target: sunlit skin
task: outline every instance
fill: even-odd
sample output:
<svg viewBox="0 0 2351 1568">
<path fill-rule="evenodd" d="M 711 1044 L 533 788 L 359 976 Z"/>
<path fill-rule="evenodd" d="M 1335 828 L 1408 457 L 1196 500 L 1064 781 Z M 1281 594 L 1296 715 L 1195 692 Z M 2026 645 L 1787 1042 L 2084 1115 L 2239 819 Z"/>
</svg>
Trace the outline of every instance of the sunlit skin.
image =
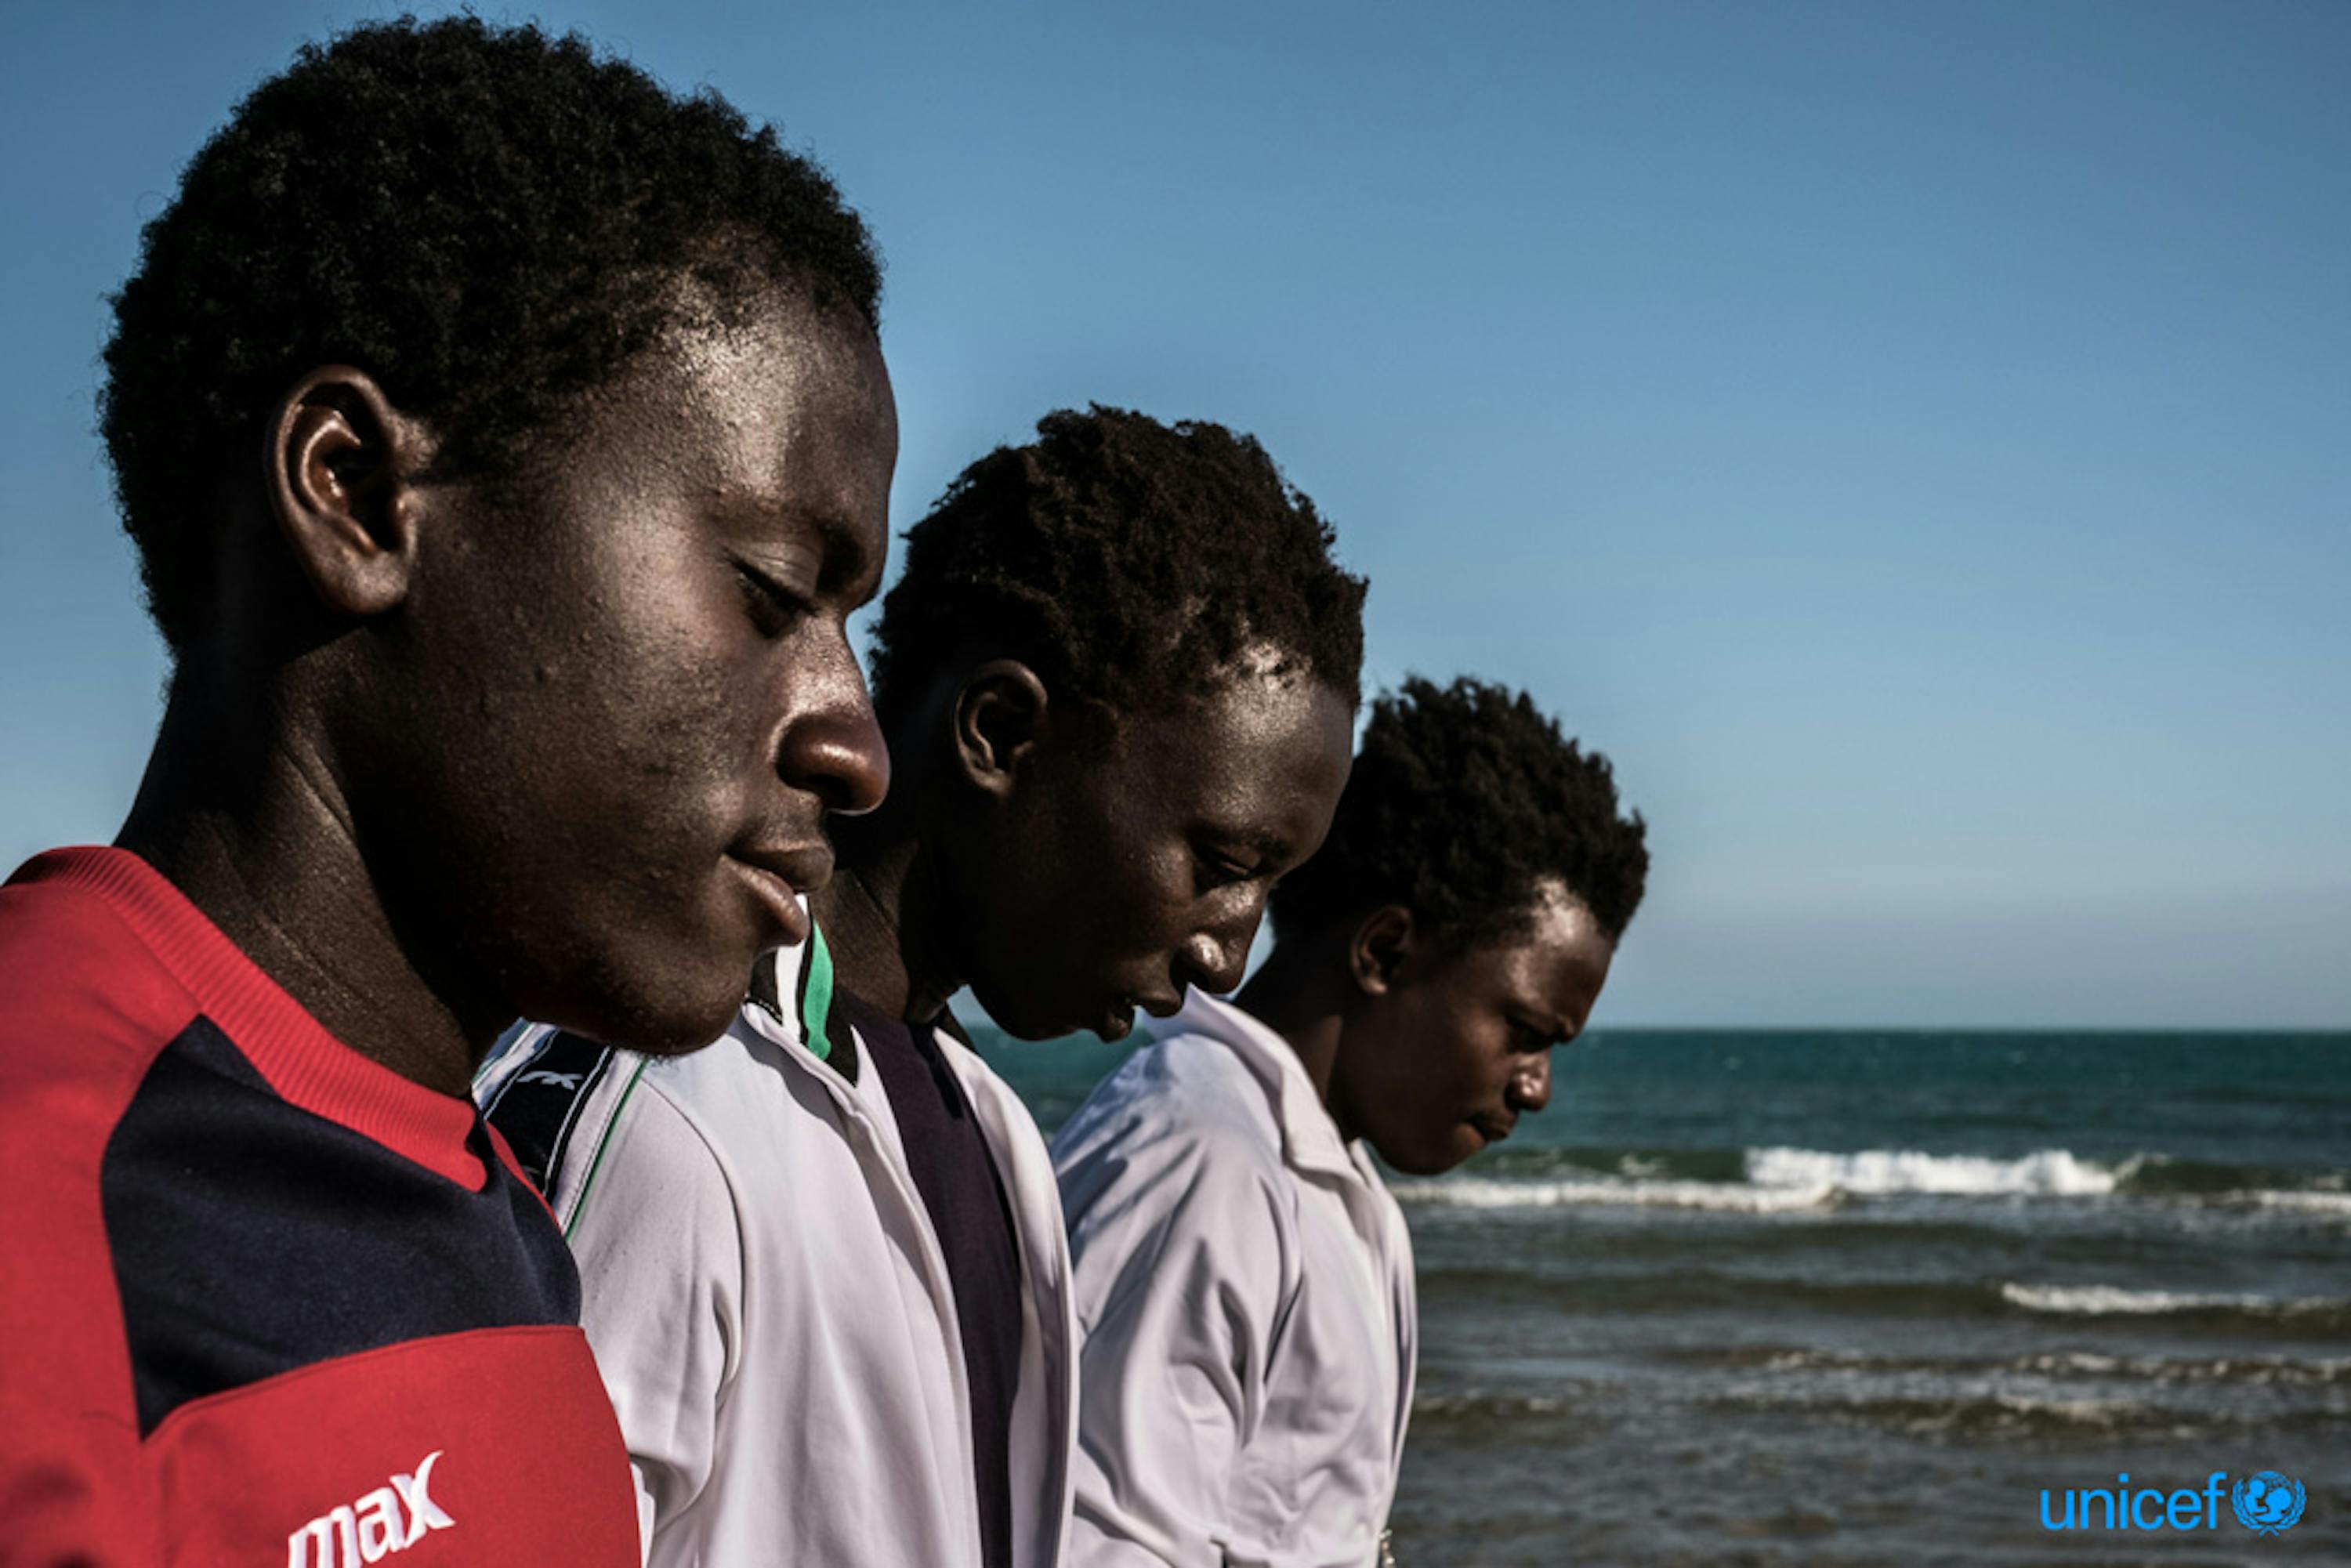
<svg viewBox="0 0 2351 1568">
<path fill-rule="evenodd" d="M 1508 1135 L 1520 1115 L 1541 1112 L 1550 1101 L 1550 1052 L 1581 1033 L 1605 982 L 1614 946 L 1582 903 L 1551 883 L 1531 910 L 1528 930 L 1460 949 L 1431 941 L 1406 908 L 1391 904 L 1317 934 L 1285 937 L 1237 1001 L 1291 1042 L 1344 1137 L 1365 1140 L 1390 1166 L 1410 1175 L 1439 1175 Z"/>
<path fill-rule="evenodd" d="M 820 888 L 831 871 L 825 812 L 871 810 L 888 785 L 888 762 L 844 625 L 882 576 L 897 423 L 878 343 L 861 319 L 778 291 L 726 321 L 702 309 L 556 422 L 509 484 L 434 474 L 437 434 L 358 368 L 324 366 L 298 380 L 272 416 L 252 491 L 236 505 L 219 570 L 217 627 L 184 655 L 141 792 L 118 841 L 146 858 L 340 1040 L 413 1080 L 456 1095 L 504 1024 L 524 1015 L 648 1051 L 691 1049 L 723 1031 L 757 955 L 803 935 L 794 894 Z"/>
<path fill-rule="evenodd" d="M 1028 665 L 1001 659 L 943 678 L 892 737 L 900 783 L 884 810 L 839 830 L 841 873 L 816 903 L 841 980 L 862 998 L 911 1021 L 933 1019 L 967 983 L 996 1024 L 1020 1039 L 1042 1039 L 1088 1030 L 1113 1040 L 1130 1030 L 1137 1009 L 1165 1017 L 1180 1007 L 1187 985 L 1221 992 L 1238 985 L 1272 883 L 1320 847 L 1351 768 L 1352 706 L 1342 694 L 1311 675 L 1267 673 L 1262 659 L 1205 680 L 1198 695 L 1165 709 L 1117 717 L 1057 702 Z"/>
</svg>

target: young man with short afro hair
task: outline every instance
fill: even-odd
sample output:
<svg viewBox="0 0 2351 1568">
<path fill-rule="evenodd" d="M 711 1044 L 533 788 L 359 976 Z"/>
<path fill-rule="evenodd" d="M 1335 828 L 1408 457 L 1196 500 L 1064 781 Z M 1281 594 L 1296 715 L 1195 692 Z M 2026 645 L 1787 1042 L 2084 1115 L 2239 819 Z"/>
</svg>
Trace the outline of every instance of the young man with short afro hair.
<svg viewBox="0 0 2351 1568">
<path fill-rule="evenodd" d="M 1100 407 L 1047 416 L 1035 441 L 977 461 L 914 529 L 876 632 L 876 698 L 897 772 L 885 807 L 835 831 L 841 871 L 814 904 L 818 937 L 765 967 L 730 1037 L 699 1056 L 639 1064 L 559 1035 L 531 1038 L 485 1089 L 518 1149 L 548 1149 L 549 1190 L 583 1259 L 587 1322 L 647 1490 L 652 1563 L 803 1560 L 841 1568 L 1044 1568 L 1060 1561 L 1067 1533 L 1077 1388 L 1066 1239 L 1045 1143 L 1021 1103 L 970 1048 L 946 1006 L 965 985 L 1011 1035 L 1124 1034 L 1137 1008 L 1171 1014 L 1188 988 L 1236 985 L 1270 886 L 1320 843 L 1345 779 L 1360 659 L 1362 583 L 1331 560 L 1331 529 L 1249 437 Z"/>
<path fill-rule="evenodd" d="M 1523 695 L 1467 678 L 1444 688 L 1416 678 L 1377 703 L 1323 849 L 1274 892 L 1274 951 L 1233 1001 L 1195 994 L 1167 1031 L 1110 1076 L 1055 1137 L 1053 1153 L 1071 1233 L 1076 1306 L 1084 1343 L 1072 1568 L 1247 1562 L 1280 1568 L 1381 1561 L 1414 1386 L 1417 1316 L 1409 1236 L 1365 1149 L 1414 1175 L 1449 1170 L 1549 1100 L 1548 1052 L 1583 1030 L 1646 878 L 1646 828 L 1621 816 L 1607 760 L 1582 751 Z"/>
<path fill-rule="evenodd" d="M 878 332 L 881 263 L 864 226 L 823 172 L 712 92 L 680 99 L 637 68 L 599 56 L 587 39 L 459 17 L 371 25 L 298 50 L 293 68 L 262 83 L 186 167 L 177 196 L 143 231 L 139 267 L 113 298 L 116 319 L 99 408 L 126 527 L 137 541 L 151 607 L 168 644 L 183 652 L 202 629 L 227 519 L 219 507 L 189 503 L 239 483 L 270 411 L 294 377 L 316 365 L 361 365 L 438 436 L 430 469 L 436 478 L 507 472 L 533 449 L 552 457 L 558 414 L 691 313 L 741 319 L 778 286 Z"/>
<path fill-rule="evenodd" d="M 877 710 L 900 715 L 974 643 L 1029 663 L 1060 692 L 1116 714 L 1176 700 L 1259 644 L 1283 664 L 1311 671 L 1355 701 L 1364 583 L 1332 562 L 1332 534 L 1308 497 L 1289 485 L 1256 439 L 1203 421 L 1165 424 L 1138 413 L 1098 406 L 1044 416 L 1032 444 L 1000 447 L 969 465 L 907 538 L 907 565 L 877 624 L 872 665 Z"/>
<path fill-rule="evenodd" d="M 474 1069 L 514 1016 L 535 1015 L 657 1051 L 702 1044 L 732 1016 L 755 958 L 807 931 L 799 900 L 830 869 L 822 820 L 879 800 L 888 768 L 845 628 L 881 575 L 897 430 L 875 329 L 879 267 L 862 225 L 820 171 L 709 94 L 683 99 L 578 39 L 460 18 L 370 24 L 299 52 L 197 151 L 119 294 L 99 411 L 120 503 L 174 669 L 159 739 L 117 842 L 40 855 L 0 891 L 0 1224 L 16 1252 L 0 1299 L 0 1549 L 13 1563 L 174 1563 L 625 1564 L 636 1561 L 627 1456 L 578 1320 L 579 1276 L 549 1213 L 465 1097 Z"/>
</svg>

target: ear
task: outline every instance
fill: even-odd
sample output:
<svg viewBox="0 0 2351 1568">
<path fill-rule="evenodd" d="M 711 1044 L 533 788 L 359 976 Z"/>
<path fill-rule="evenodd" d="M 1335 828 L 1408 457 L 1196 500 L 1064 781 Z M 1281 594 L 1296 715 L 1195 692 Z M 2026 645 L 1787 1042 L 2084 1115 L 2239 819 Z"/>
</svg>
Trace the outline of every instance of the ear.
<svg viewBox="0 0 2351 1568">
<path fill-rule="evenodd" d="M 421 423 L 401 413 L 367 373 L 346 366 L 325 366 L 307 373 L 281 399 L 266 429 L 266 491 L 276 526 L 320 603 L 340 614 L 359 619 L 381 614 L 401 603 L 408 591 L 416 549 L 418 495 L 413 480 L 430 455 L 430 438 Z"/>
<path fill-rule="evenodd" d="M 1413 954 L 1418 936 L 1411 911 L 1401 904 L 1387 904 L 1375 909 L 1358 925 L 1349 946 L 1349 973 L 1359 989 L 1368 995 L 1384 995 L 1393 988 L 1399 971 Z"/>
<path fill-rule="evenodd" d="M 955 697 L 952 709 L 952 751 L 956 773 L 985 790 L 998 795 L 1008 791 L 1019 767 L 1033 756 L 1048 725 L 1050 698 L 1041 680 L 1029 665 L 1018 660 L 999 659 L 982 664 L 965 680 Z"/>
</svg>

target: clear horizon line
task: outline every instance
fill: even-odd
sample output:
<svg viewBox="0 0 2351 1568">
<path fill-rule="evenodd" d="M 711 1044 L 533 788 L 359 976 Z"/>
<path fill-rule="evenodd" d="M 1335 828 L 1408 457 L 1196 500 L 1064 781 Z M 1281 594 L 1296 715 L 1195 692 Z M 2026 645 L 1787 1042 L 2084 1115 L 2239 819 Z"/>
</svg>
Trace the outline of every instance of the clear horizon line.
<svg viewBox="0 0 2351 1568">
<path fill-rule="evenodd" d="M 1782 1033 L 1845 1034 L 1877 1033 L 2058 1034 L 2129 1034 L 2168 1037 L 2210 1035 L 2297 1035 L 2338 1036 L 2351 1040 L 2351 1023 L 2322 1026 L 2289 1025 L 2226 1025 L 2195 1026 L 2132 1024 L 1760 1024 L 1610 1023 L 1592 1026 L 1577 1038 L 1584 1040 L 1600 1034 L 1648 1032 L 1777 1034 Z"/>
</svg>

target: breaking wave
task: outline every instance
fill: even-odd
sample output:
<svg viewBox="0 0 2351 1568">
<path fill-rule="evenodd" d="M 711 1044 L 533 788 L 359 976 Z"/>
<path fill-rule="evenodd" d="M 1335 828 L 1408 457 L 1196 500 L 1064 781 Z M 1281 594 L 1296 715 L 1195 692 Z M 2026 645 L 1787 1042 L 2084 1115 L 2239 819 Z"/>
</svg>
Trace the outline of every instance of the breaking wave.
<svg viewBox="0 0 2351 1568">
<path fill-rule="evenodd" d="M 2001 1285 L 2001 1299 L 2024 1310 L 2054 1314 L 2084 1316 L 2230 1313 L 2257 1318 L 2286 1319 L 2342 1314 L 2351 1310 L 2351 1303 L 2324 1299 L 2283 1299 L 2248 1294 L 2186 1292 L 2129 1289 L 2101 1285 L 2068 1286 L 2010 1282 Z"/>
<path fill-rule="evenodd" d="M 1534 1180 L 1454 1177 L 1395 1183 L 1392 1190 L 1403 1203 L 1476 1209 L 1509 1209 L 1604 1205 L 1679 1207 L 1731 1212 L 1767 1213 L 1821 1207 L 1834 1200 L 1828 1189 L 1772 1189 L 1740 1184 L 1608 1178 Z"/>
<path fill-rule="evenodd" d="M 2043 1150 L 2011 1160 L 1973 1155 L 1938 1155 L 1912 1151 L 1866 1151 L 1841 1155 L 1778 1146 L 1747 1152 L 1747 1179 L 1761 1186 L 1781 1188 L 1826 1187 L 1855 1194 L 1874 1195 L 1906 1193 L 1956 1195 L 2102 1196 L 2116 1190 L 2118 1170 L 2081 1160 L 2064 1149 Z"/>
<path fill-rule="evenodd" d="M 1762 1215 L 1831 1208 L 1844 1202 L 1910 1196 L 1965 1199 L 2145 1199 L 2193 1207 L 2268 1211 L 2285 1216 L 2351 1220 L 2351 1191 L 2344 1190 L 2344 1174 L 2201 1166 L 2141 1155 L 2107 1164 L 2053 1147 L 2012 1157 L 1901 1150 L 1833 1152 L 1779 1146 L 1741 1150 L 1520 1150 L 1449 1177 L 1397 1181 L 1392 1189 L 1402 1202 L 1442 1207 L 1498 1210 L 1627 1205 Z"/>
</svg>

